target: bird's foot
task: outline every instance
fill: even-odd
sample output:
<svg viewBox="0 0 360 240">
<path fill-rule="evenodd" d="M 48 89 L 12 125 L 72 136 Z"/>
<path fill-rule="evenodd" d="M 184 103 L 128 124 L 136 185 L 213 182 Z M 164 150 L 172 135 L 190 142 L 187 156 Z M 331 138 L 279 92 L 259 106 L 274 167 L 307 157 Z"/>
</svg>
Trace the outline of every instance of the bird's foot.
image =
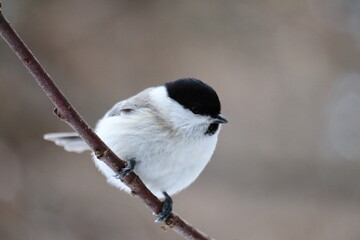
<svg viewBox="0 0 360 240">
<path fill-rule="evenodd" d="M 165 195 L 165 200 L 163 202 L 162 208 L 159 214 L 155 214 L 158 218 L 154 221 L 157 222 L 161 222 L 166 220 L 170 215 L 172 211 L 173 200 L 172 199 L 166 192 L 163 192 L 164 197 Z"/>
<path fill-rule="evenodd" d="M 127 166 L 121 169 L 118 173 L 114 175 L 114 177 L 120 179 L 122 177 L 124 177 L 131 173 L 134 170 L 136 163 L 135 159 L 129 159 L 131 160 L 127 161 Z"/>
</svg>

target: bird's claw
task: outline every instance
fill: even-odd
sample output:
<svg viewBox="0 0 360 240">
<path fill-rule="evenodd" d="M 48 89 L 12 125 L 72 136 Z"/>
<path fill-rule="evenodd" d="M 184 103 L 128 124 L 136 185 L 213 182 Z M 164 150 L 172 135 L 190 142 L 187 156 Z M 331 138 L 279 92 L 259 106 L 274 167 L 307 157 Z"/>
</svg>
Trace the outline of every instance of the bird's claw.
<svg viewBox="0 0 360 240">
<path fill-rule="evenodd" d="M 134 170 L 136 163 L 135 159 L 129 159 L 131 160 L 127 161 L 127 166 L 123 168 L 117 173 L 114 176 L 115 178 L 120 179 L 122 177 L 124 177 L 131 173 Z"/>
<path fill-rule="evenodd" d="M 172 209 L 173 201 L 171 197 L 165 192 L 163 192 L 164 197 L 165 195 L 165 200 L 163 202 L 162 208 L 159 214 L 153 214 L 156 215 L 158 217 L 155 221 L 156 223 L 159 222 L 165 221 L 170 215 L 172 213 Z"/>
</svg>

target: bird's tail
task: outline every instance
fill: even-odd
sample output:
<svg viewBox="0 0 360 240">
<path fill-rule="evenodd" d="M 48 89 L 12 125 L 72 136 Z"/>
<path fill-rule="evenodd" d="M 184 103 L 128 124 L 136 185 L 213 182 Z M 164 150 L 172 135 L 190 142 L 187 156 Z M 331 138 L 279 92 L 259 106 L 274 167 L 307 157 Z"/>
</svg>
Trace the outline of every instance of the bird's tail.
<svg viewBox="0 0 360 240">
<path fill-rule="evenodd" d="M 61 146 L 67 151 L 80 153 L 90 149 L 89 147 L 84 140 L 80 137 L 79 137 L 77 133 L 73 132 L 64 132 L 60 133 L 50 133 L 46 134 L 43 136 L 45 140 L 51 141 L 55 143 L 56 145 Z"/>
</svg>

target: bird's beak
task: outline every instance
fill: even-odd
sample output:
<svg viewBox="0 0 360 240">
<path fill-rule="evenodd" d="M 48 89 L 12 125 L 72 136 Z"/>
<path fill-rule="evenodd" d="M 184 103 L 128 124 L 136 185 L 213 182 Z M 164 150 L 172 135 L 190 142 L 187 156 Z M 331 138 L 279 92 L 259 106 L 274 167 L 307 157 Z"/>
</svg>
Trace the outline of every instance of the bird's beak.
<svg viewBox="0 0 360 240">
<path fill-rule="evenodd" d="M 221 114 L 220 114 L 214 119 L 216 120 L 212 123 L 223 124 L 228 123 L 228 120 Z"/>
</svg>

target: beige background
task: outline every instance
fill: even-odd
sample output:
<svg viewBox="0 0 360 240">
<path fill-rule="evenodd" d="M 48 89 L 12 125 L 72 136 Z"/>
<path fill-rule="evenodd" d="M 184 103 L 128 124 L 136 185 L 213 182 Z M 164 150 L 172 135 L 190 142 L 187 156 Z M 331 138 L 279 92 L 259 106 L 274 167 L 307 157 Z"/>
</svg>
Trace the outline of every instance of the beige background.
<svg viewBox="0 0 360 240">
<path fill-rule="evenodd" d="M 198 180 L 190 187 L 175 197 L 175 211 L 205 232 L 218 239 L 315 240 L 355 240 L 360 238 L 360 2 L 347 0 L 192 1 L 159 1 L 11 0 L 3 0 L 4 13 L 84 118 L 93 126 L 101 115 L 117 101 L 128 97 L 147 87 L 188 76 L 199 78 L 207 82 L 216 89 L 222 101 L 223 113 L 230 120 L 221 133 L 218 147 L 210 163 Z M 129 196 L 108 185 L 95 168 L 88 155 L 68 153 L 41 139 L 44 133 L 71 130 L 52 114 L 52 105 L 4 42 L 0 42 L 0 239 L 182 239 L 170 231 L 164 232 L 146 207 L 137 199 Z"/>
</svg>

